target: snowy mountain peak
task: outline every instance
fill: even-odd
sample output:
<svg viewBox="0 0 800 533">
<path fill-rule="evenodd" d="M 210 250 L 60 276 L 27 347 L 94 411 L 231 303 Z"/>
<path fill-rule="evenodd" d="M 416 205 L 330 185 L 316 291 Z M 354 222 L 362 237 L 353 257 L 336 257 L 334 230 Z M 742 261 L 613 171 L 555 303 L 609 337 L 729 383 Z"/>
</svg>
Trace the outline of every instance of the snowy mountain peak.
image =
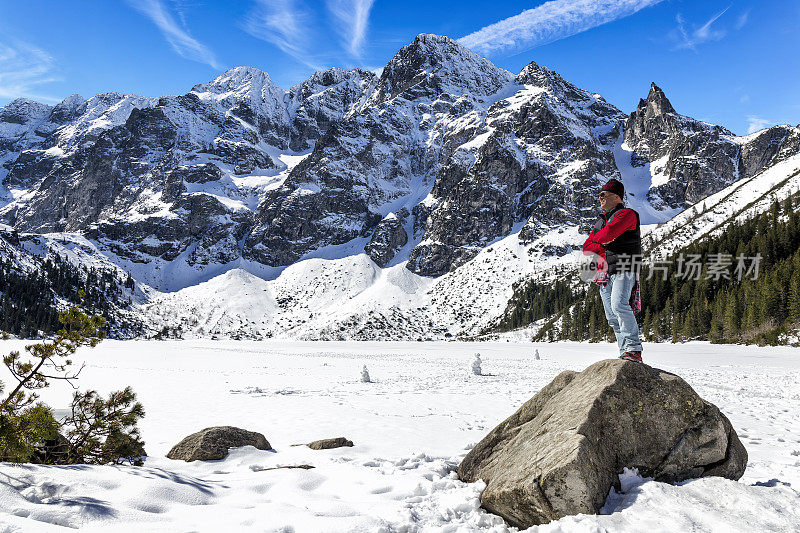
<svg viewBox="0 0 800 533">
<path fill-rule="evenodd" d="M 197 95 L 202 99 L 216 100 L 229 103 L 243 99 L 254 100 L 282 100 L 284 91 L 277 86 L 266 72 L 253 67 L 240 66 L 229 69 L 208 83 L 195 85 L 191 92 Z"/>
<path fill-rule="evenodd" d="M 469 93 L 477 97 L 485 97 L 496 92 L 502 86 L 513 79 L 513 74 L 500 68 L 449 37 L 431 34 L 420 34 L 409 44 L 400 49 L 394 57 L 388 62 L 381 75 L 378 89 L 371 100 L 376 103 L 391 100 L 402 94 L 405 98 L 412 100 L 421 96 L 437 96 L 443 93 L 458 95 Z"/>
<path fill-rule="evenodd" d="M 50 116 L 50 121 L 59 124 L 64 124 L 76 118 L 85 108 L 86 100 L 79 94 L 72 94 L 54 107 Z"/>
<path fill-rule="evenodd" d="M 677 113 L 665 94 L 656 84 L 652 83 L 647 98 L 640 101 L 636 110 L 629 115 L 624 125 L 624 145 L 631 151 L 629 163 L 635 168 L 640 168 L 650 174 L 652 186 L 646 195 L 653 205 L 676 209 L 693 204 L 743 177 L 757 173 L 763 168 L 773 163 L 788 132 L 774 129 L 766 138 L 737 139 L 732 132 L 721 126 L 711 124 Z"/>
<path fill-rule="evenodd" d="M 75 109 L 87 101 L 82 95 L 76 93 L 67 97 L 54 107 L 58 108 L 61 107 L 67 109 Z"/>
<path fill-rule="evenodd" d="M 52 111 L 53 107 L 27 98 L 16 98 L 0 109 L 0 122 L 7 122 L 17 124 L 24 124 L 32 121 L 45 119 Z"/>
<path fill-rule="evenodd" d="M 420 33 L 415 38 L 413 42 L 403 48 L 410 51 L 414 51 L 430 55 L 434 61 L 438 61 L 454 52 L 459 53 L 470 50 L 451 38 L 443 35 Z M 476 57 L 481 57 L 473 53 Z"/>
<path fill-rule="evenodd" d="M 647 118 L 651 118 L 657 116 L 669 113 L 677 113 L 666 96 L 662 89 L 657 86 L 655 82 L 651 82 L 651 85 L 649 93 L 646 99 L 640 99 L 639 105 L 637 107 L 637 111 L 644 109 Z"/>
<path fill-rule="evenodd" d="M 540 86 L 546 86 L 550 84 L 551 79 L 555 76 L 561 77 L 558 74 L 544 66 L 539 65 L 534 61 L 532 61 L 522 69 L 516 78 L 519 83 Z"/>
<path fill-rule="evenodd" d="M 243 66 L 238 66 L 230 69 L 218 76 L 205 86 L 217 88 L 223 91 L 228 90 L 234 90 L 244 85 L 253 85 L 257 86 L 270 85 L 274 85 L 268 73 L 255 67 Z"/>
<path fill-rule="evenodd" d="M 622 113 L 615 107 L 606 103 L 602 96 L 579 88 L 565 79 L 555 71 L 540 65 L 532 61 L 520 71 L 515 80 L 517 84 L 540 88 L 552 94 L 569 106 L 574 105 L 585 106 L 587 101 L 597 100 L 605 108 L 601 115 L 616 115 Z M 591 112 L 598 112 L 598 109 Z"/>
</svg>

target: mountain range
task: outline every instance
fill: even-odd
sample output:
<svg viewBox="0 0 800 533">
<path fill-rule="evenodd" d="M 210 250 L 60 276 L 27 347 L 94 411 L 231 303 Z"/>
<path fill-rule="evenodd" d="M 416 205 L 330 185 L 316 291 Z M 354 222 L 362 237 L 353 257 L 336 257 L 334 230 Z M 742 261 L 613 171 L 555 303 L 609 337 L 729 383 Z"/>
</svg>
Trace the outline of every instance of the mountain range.
<svg viewBox="0 0 800 533">
<path fill-rule="evenodd" d="M 628 115 L 597 94 L 577 87 L 552 70 L 532 62 L 517 74 L 501 69 L 448 37 L 422 34 L 400 50 L 381 71 L 328 69 L 284 91 L 265 72 L 251 67 L 236 67 L 182 95 L 149 97 L 106 92 L 87 99 L 76 94 L 53 106 L 21 98 L 0 109 L 0 256 L 13 257 L 22 270 L 52 253 L 74 262 L 131 275 L 136 281 L 129 307 L 118 311 L 141 322 L 149 332 L 166 330 L 180 336 L 288 337 L 310 339 L 413 339 L 476 335 L 501 315 L 516 283 L 533 275 L 546 279 L 568 266 L 597 214 L 596 192 L 612 176 L 625 184 L 629 202 L 650 230 L 645 238 L 649 250 L 699 238 L 735 217 L 758 210 L 759 201 L 800 186 L 800 126 L 776 126 L 746 136 L 679 114 L 656 83 Z"/>
</svg>

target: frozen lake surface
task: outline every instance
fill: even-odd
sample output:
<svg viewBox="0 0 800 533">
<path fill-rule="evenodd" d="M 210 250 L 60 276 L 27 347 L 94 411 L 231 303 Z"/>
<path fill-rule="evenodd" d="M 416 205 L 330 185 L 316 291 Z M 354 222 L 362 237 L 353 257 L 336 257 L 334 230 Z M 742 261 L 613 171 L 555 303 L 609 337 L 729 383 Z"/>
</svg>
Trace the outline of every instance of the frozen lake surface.
<svg viewBox="0 0 800 533">
<path fill-rule="evenodd" d="M 0 522 L 2 531 L 63 531 L 67 528 L 112 531 L 458 531 L 511 531 L 501 519 L 478 508 L 482 483 L 465 484 L 455 479 L 454 468 L 471 447 L 563 369 L 579 370 L 616 352 L 616 345 L 582 343 L 478 343 L 226 341 L 105 341 L 93 349 L 82 349 L 75 360 L 87 362 L 78 385 L 104 393 L 132 385 L 147 413 L 140 425 L 149 455 L 144 467 L 0 465 Z M 730 419 L 750 454 L 747 470 L 740 482 L 708 478 L 673 486 L 634 477 L 626 478 L 624 494 L 611 494 L 601 515 L 569 517 L 530 531 L 800 531 L 800 348 L 715 345 L 698 343 L 645 345 L 645 362 L 682 376 L 702 397 L 718 406 Z M 214 425 L 231 425 L 263 433 L 275 449 L 273 453 L 246 447 L 235 450 L 224 461 L 187 463 L 164 458 L 169 449 L 186 435 Z M 354 448 L 320 451 L 290 445 L 341 435 L 355 442 Z M 66 384 L 56 383 L 41 394 L 53 408 L 65 408 L 72 392 Z M 262 470 L 271 466 L 311 464 L 315 469 Z M 25 345 L 20 341 L 0 341 L 0 354 Z M 471 373 L 475 352 L 481 353 L 483 376 Z M 361 368 L 366 365 L 374 383 L 361 383 Z M 538 347 L 542 360 L 533 358 Z"/>
</svg>

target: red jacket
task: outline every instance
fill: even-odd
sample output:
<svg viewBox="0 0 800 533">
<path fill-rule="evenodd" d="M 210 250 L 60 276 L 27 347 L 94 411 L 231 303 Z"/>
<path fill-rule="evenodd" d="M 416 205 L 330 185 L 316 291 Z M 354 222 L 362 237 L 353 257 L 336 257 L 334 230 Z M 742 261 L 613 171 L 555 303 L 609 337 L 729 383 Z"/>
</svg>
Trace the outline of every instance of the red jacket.
<svg viewBox="0 0 800 533">
<path fill-rule="evenodd" d="M 622 208 L 612 215 L 611 220 L 607 221 L 600 230 L 593 228 L 582 247 L 583 253 L 586 255 L 597 254 L 602 260 L 598 259 L 598 268 L 605 269 L 606 250 L 605 246 L 614 240 L 626 231 L 635 229 L 637 225 L 637 219 L 636 214 L 631 208 Z"/>
</svg>

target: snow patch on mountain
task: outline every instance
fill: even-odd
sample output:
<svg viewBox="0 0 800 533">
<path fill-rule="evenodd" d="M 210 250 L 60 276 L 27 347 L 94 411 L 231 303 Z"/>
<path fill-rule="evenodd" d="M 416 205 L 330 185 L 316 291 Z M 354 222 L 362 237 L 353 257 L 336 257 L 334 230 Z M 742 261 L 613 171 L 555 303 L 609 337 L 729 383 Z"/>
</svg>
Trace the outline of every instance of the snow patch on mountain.
<svg viewBox="0 0 800 533">
<path fill-rule="evenodd" d="M 634 167 L 631 163 L 633 151 L 620 137 L 613 150 L 615 163 L 620 173 L 627 197 L 627 205 L 639 212 L 641 224 L 652 224 L 666 221 L 683 210 L 679 207 L 670 207 L 659 200 L 653 201 L 648 195 L 650 190 L 666 183 L 669 178 L 663 171 L 668 156 Z"/>
<path fill-rule="evenodd" d="M 791 194 L 800 190 L 800 155 L 794 155 L 750 178 L 742 179 L 714 194 L 707 197 L 690 208 L 685 210 L 667 222 L 647 233 L 643 238 L 644 249 L 664 254 L 668 254 L 696 240 L 722 232 L 730 221 L 735 220 L 743 221 L 767 210 L 774 200 L 781 201 Z"/>
<path fill-rule="evenodd" d="M 191 338 L 213 335 L 240 338 L 340 339 L 403 338 L 439 339 L 473 335 L 485 329 L 502 315 L 516 282 L 533 277 L 544 283 L 554 277 L 558 266 L 569 268 L 575 261 L 574 255 L 550 256 L 543 254 L 547 247 L 571 243 L 573 253 L 580 249 L 582 238 L 577 227 L 555 229 L 532 244 L 521 243 L 517 233 L 498 240 L 480 251 L 472 261 L 436 279 L 418 275 L 405 268 L 405 262 L 381 269 L 365 254 L 350 254 L 335 258 L 307 258 L 284 268 L 276 275 L 260 278 L 241 269 L 230 270 L 205 282 L 171 293 L 158 294 L 142 307 L 144 321 L 158 331 L 165 327 L 176 329 L 176 335 Z"/>
</svg>

